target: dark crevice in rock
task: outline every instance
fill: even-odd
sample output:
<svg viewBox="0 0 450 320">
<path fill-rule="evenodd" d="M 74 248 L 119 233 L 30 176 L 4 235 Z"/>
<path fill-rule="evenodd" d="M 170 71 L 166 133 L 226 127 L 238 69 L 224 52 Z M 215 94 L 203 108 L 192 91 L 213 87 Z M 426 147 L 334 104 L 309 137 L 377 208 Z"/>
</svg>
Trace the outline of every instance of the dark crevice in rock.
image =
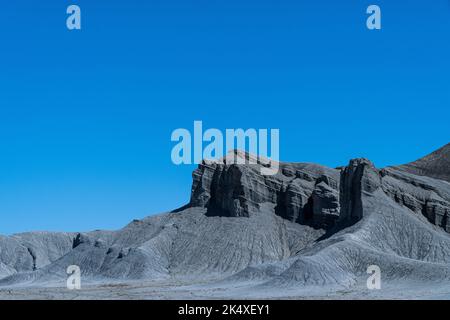
<svg viewBox="0 0 450 320">
<path fill-rule="evenodd" d="M 446 211 L 441 221 L 440 226 L 442 228 L 446 231 L 447 231 L 448 216 L 448 212 Z"/>
<path fill-rule="evenodd" d="M 307 201 L 304 207 L 303 208 L 302 213 L 297 220 L 298 223 L 308 225 L 313 226 L 313 213 L 314 215 L 313 208 L 313 200 L 312 195 Z"/>
<path fill-rule="evenodd" d="M 37 264 L 36 262 L 37 258 L 35 254 L 32 250 L 31 248 L 27 248 L 28 251 L 32 258 L 33 264 L 32 269 L 33 271 L 37 270 Z"/>
<path fill-rule="evenodd" d="M 432 212 L 430 212 L 429 208 L 428 201 L 424 201 L 426 202 L 422 205 L 421 212 L 422 214 L 429 222 L 434 224 L 434 217 L 431 216 Z"/>
<path fill-rule="evenodd" d="M 277 203 L 274 209 L 275 210 L 275 214 L 283 218 L 287 218 L 287 213 L 285 200 L 286 196 L 286 191 L 280 190 L 281 191 L 277 192 Z"/>
<path fill-rule="evenodd" d="M 92 242 L 90 238 L 86 235 L 81 233 L 78 233 L 75 237 L 73 241 L 72 248 L 73 249 L 74 249 L 80 245 L 83 244 L 92 244 Z"/>
<path fill-rule="evenodd" d="M 72 249 L 76 248 L 78 246 L 82 243 L 81 239 L 81 235 L 79 232 L 74 239 L 73 242 Z"/>
<path fill-rule="evenodd" d="M 228 216 L 230 215 L 229 210 L 225 210 L 222 208 L 220 206 L 217 202 L 217 200 L 216 196 L 219 183 L 221 183 L 222 179 L 221 178 L 221 173 L 223 173 L 219 170 L 214 170 L 210 186 L 210 191 L 208 199 L 204 206 L 207 208 L 206 216 Z"/>
</svg>

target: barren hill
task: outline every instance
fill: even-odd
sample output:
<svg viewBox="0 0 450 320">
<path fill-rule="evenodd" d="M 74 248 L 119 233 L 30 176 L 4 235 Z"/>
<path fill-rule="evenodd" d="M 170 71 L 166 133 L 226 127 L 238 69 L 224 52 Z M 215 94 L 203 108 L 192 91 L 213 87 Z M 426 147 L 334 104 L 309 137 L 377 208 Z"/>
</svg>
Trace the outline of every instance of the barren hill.
<svg viewBox="0 0 450 320">
<path fill-rule="evenodd" d="M 97 231 L 89 233 L 29 233 L 0 238 L 0 297 L 25 298 L 35 297 L 128 298 L 308 297 L 340 297 L 343 293 L 356 296 L 397 297 L 395 293 L 415 296 L 427 293 L 433 296 L 450 292 L 450 213 L 449 155 L 447 146 L 409 165 L 377 169 L 368 159 L 354 159 L 340 170 L 309 163 L 280 163 L 280 171 L 274 176 L 260 175 L 260 166 L 266 164 L 238 165 L 233 163 L 204 161 L 194 172 L 190 203 L 178 210 L 134 221 L 119 231 Z M 82 271 L 84 289 L 76 293 L 64 289 L 68 265 L 79 265 Z M 375 292 L 366 289 L 367 269 L 372 264 L 381 268 L 383 288 Z"/>
</svg>

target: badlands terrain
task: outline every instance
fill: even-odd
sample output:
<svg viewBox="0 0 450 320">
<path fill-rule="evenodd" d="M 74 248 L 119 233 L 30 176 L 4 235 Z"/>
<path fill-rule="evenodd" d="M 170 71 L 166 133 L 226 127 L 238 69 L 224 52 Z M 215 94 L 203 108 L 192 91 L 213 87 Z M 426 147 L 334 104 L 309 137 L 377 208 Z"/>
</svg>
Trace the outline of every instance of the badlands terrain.
<svg viewBox="0 0 450 320">
<path fill-rule="evenodd" d="M 0 299 L 280 299 L 450 299 L 450 143 L 426 157 L 405 165 L 377 168 L 368 159 L 353 159 L 344 167 L 332 168 L 310 163 L 279 163 L 280 171 L 271 177 L 260 174 L 261 166 L 271 166 L 267 163 L 237 165 L 230 157 L 249 157 L 244 153 L 237 151 L 218 162 L 205 161 L 194 171 L 191 198 L 187 205 L 174 211 L 132 221 L 122 229 L 115 231 L 96 231 L 81 233 L 30 232 L 0 237 Z M 81 268 L 81 290 L 70 290 L 66 288 L 67 268 L 72 264 Z M 381 289 L 367 289 L 367 268 L 372 265 L 379 266 L 381 273 Z"/>
</svg>

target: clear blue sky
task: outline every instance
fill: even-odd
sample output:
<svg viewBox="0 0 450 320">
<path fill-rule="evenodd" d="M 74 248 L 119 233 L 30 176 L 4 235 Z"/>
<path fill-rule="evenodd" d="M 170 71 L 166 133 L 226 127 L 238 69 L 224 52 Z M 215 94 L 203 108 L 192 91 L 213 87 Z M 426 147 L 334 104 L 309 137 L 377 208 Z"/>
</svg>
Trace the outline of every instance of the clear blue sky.
<svg viewBox="0 0 450 320">
<path fill-rule="evenodd" d="M 316 162 L 331 166 L 344 165 L 351 158 L 365 156 L 380 166 L 409 162 L 449 142 L 450 90 L 450 0 L 414 1 L 250 0 L 161 0 L 139 1 L 126 0 L 20 1 L 1 2 L 0 18 L 0 234 L 32 230 L 67 230 L 116 229 L 136 218 L 173 209 L 189 200 L 192 166 L 174 166 L 171 161 L 171 131 L 179 127 L 192 128 L 193 120 L 202 120 L 206 128 L 280 128 L 280 156 L 282 160 Z M 78 4 L 82 11 L 82 31 L 68 31 L 65 25 L 66 9 L 69 4 Z M 382 8 L 382 31 L 366 30 L 366 7 L 376 3 Z"/>
</svg>

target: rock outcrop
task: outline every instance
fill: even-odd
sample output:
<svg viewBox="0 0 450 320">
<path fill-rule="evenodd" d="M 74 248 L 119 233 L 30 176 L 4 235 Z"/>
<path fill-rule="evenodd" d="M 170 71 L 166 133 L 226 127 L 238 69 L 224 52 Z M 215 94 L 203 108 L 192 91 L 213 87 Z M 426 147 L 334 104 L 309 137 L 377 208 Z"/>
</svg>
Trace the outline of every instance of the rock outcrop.
<svg viewBox="0 0 450 320">
<path fill-rule="evenodd" d="M 280 163 L 280 169 L 278 174 L 271 176 L 261 175 L 259 165 L 242 165 L 207 161 L 203 162 L 193 174 L 193 182 L 190 206 L 207 208 L 207 215 L 214 216 L 239 217 L 248 217 L 253 213 L 259 210 L 261 205 L 267 203 L 274 204 L 276 214 L 290 221 L 314 226 L 318 228 L 327 227 L 339 216 L 339 203 L 338 199 L 339 187 L 339 170 L 328 168 L 319 165 L 304 163 Z"/>
<path fill-rule="evenodd" d="M 276 214 L 290 221 L 320 229 L 331 229 L 338 223 L 343 227 L 351 225 L 362 219 L 364 212 L 362 202 L 363 195 L 370 196 L 380 189 L 397 202 L 416 212 L 422 213 L 430 222 L 447 230 L 450 229 L 449 212 L 449 198 L 447 192 L 448 187 L 437 180 L 410 174 L 401 168 L 391 167 L 379 171 L 369 159 L 352 159 L 348 165 L 338 170 L 307 163 L 280 163 L 280 172 L 273 176 L 262 176 L 257 165 L 238 165 L 233 163 L 204 161 L 193 174 L 193 182 L 190 207 L 203 207 L 207 209 L 207 216 L 248 217 L 259 210 L 261 204 L 268 203 L 274 204 Z M 419 163 L 426 163 L 430 168 L 435 166 L 428 155 L 426 162 L 419 159 Z M 440 168 L 439 173 L 446 175 L 448 170 Z M 441 163 L 447 161 L 440 157 L 436 159 Z M 444 148 L 438 154 L 442 156 Z"/>
<path fill-rule="evenodd" d="M 428 178 L 423 176 L 416 176 L 402 171 L 391 168 L 381 169 L 382 181 L 382 189 L 387 195 L 397 203 L 407 208 L 412 212 L 416 214 L 421 214 L 433 224 L 444 229 L 445 231 L 450 232 L 450 223 L 449 219 L 450 211 L 450 191 L 448 182 Z"/>
<path fill-rule="evenodd" d="M 370 161 L 366 159 L 353 159 L 341 172 L 341 181 L 340 194 L 341 212 L 339 220 L 345 223 L 353 223 L 359 221 L 363 216 L 362 196 L 365 194 L 372 194 L 379 188 L 381 183 L 378 171 Z"/>
</svg>

